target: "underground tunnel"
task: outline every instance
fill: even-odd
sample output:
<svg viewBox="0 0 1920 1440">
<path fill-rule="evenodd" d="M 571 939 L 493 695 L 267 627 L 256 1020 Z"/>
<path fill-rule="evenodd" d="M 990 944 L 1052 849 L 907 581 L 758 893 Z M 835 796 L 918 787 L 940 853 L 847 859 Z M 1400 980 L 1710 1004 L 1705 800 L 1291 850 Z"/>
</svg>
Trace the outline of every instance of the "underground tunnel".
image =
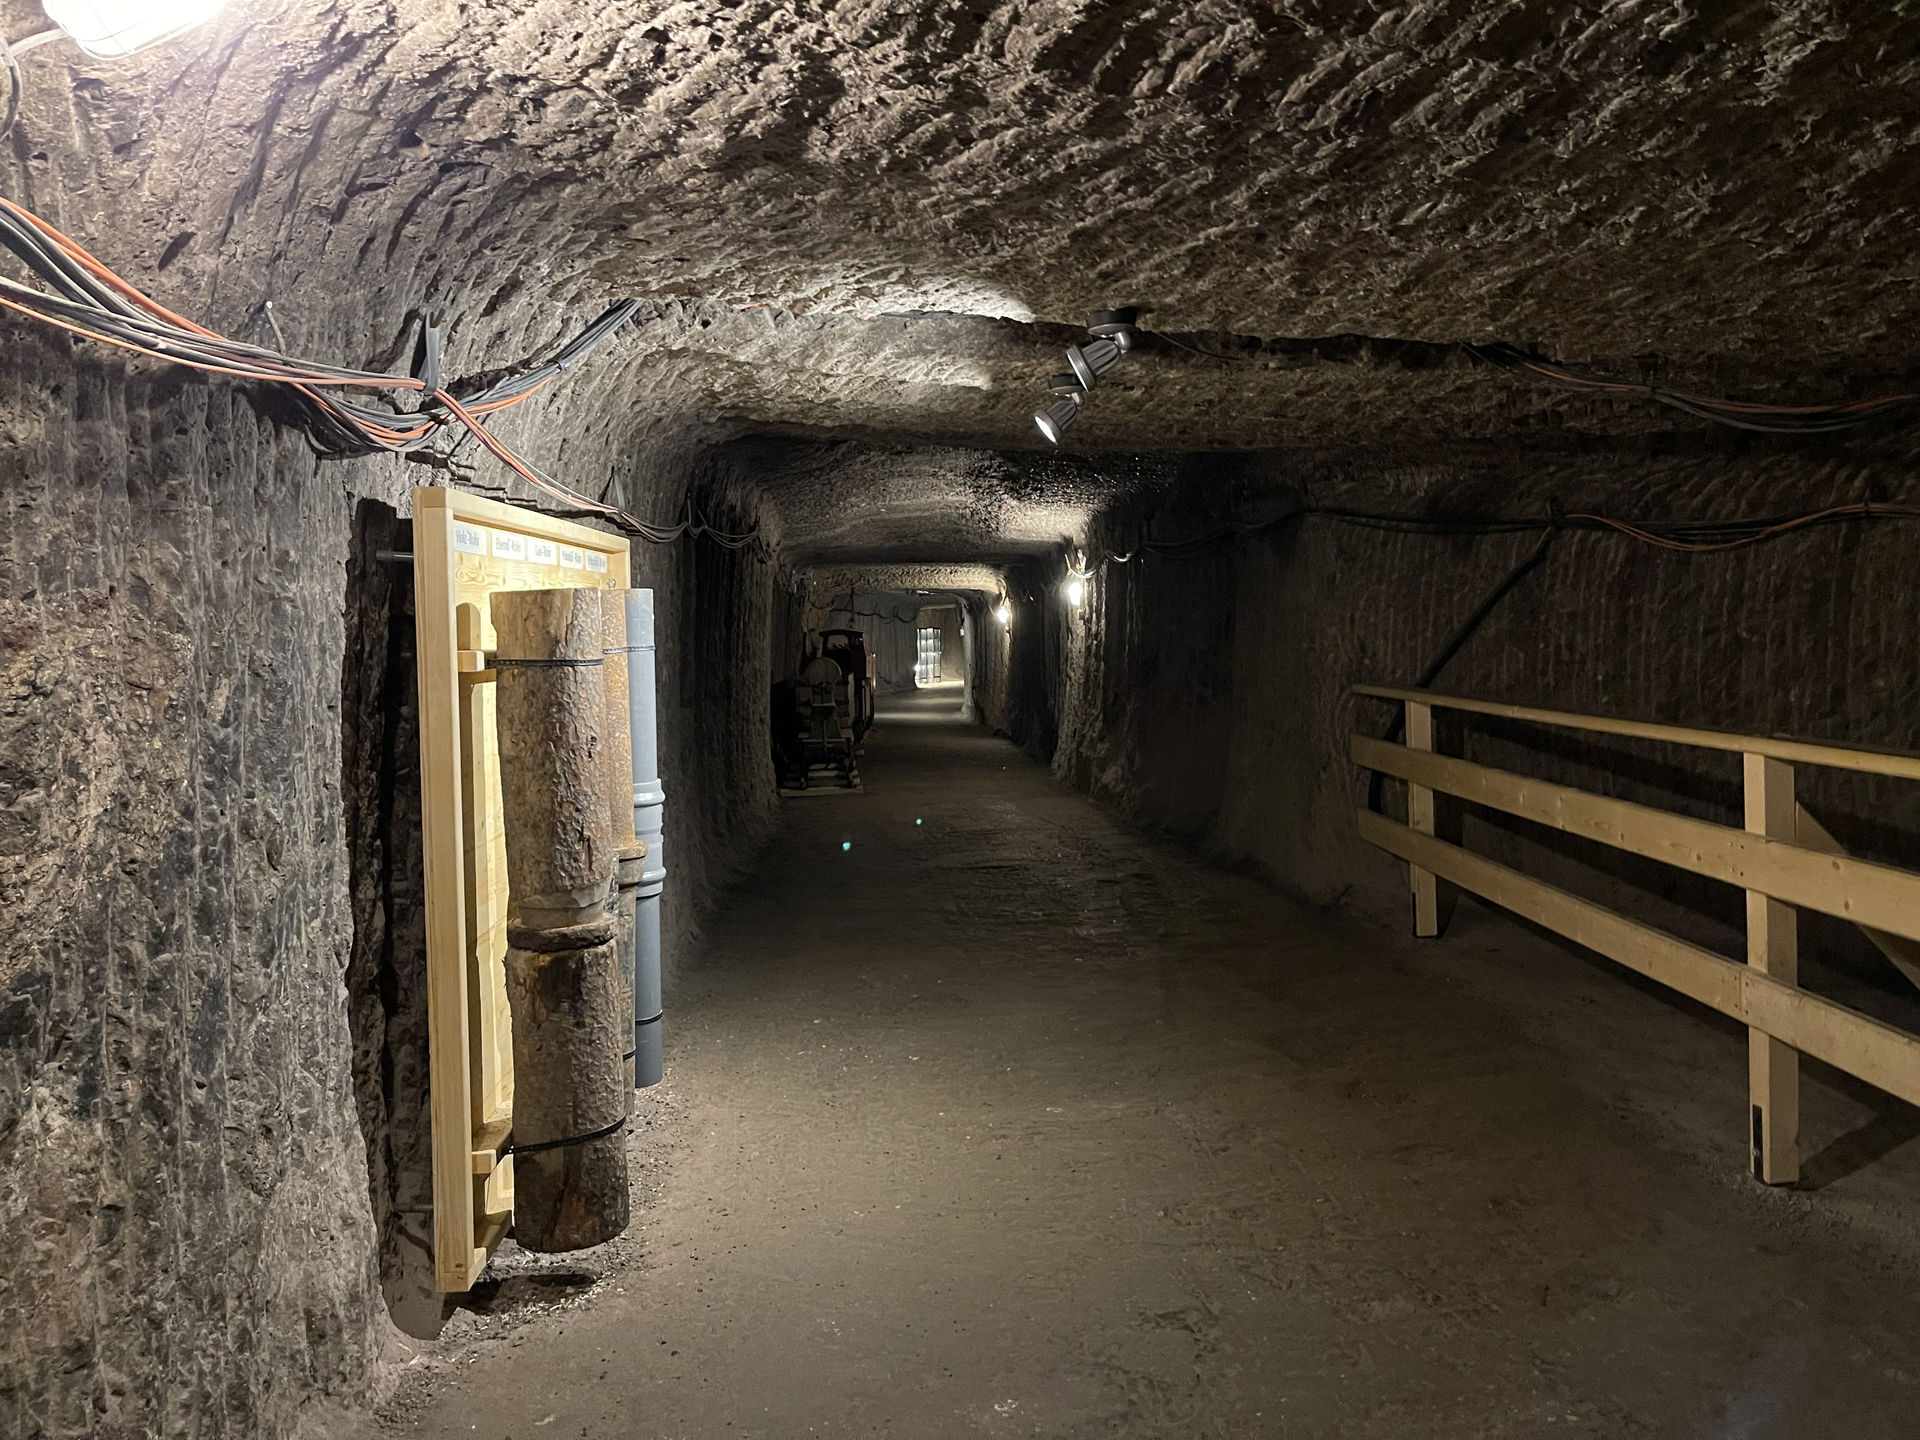
<svg viewBox="0 0 1920 1440">
<path fill-rule="evenodd" d="M 1910 4 L 1071 0 L 945 5 L 375 0 L 0 0 L 0 1433 L 10 1437 L 979 1437 L 1910 1437 L 1920 1389 L 1920 632 L 1913 595 L 1920 524 L 1920 10 Z"/>
</svg>

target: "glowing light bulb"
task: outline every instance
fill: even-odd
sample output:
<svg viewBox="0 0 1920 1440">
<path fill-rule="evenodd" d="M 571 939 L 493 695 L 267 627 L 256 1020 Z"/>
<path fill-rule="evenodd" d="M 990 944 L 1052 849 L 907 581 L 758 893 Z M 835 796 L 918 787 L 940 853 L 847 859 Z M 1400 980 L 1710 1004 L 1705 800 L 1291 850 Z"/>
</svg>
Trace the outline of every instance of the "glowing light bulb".
<svg viewBox="0 0 1920 1440">
<path fill-rule="evenodd" d="M 44 13 L 87 53 L 102 59 L 128 55 L 206 22 L 225 8 L 226 0 L 43 0 Z"/>
<path fill-rule="evenodd" d="M 1064 593 L 1069 607 L 1078 608 L 1083 604 L 1085 597 L 1085 584 L 1083 578 L 1078 576 L 1070 576 L 1066 583 Z"/>
<path fill-rule="evenodd" d="M 995 610 L 996 617 L 1003 628 L 1010 629 L 1012 614 L 1010 605 L 1003 601 Z"/>
</svg>

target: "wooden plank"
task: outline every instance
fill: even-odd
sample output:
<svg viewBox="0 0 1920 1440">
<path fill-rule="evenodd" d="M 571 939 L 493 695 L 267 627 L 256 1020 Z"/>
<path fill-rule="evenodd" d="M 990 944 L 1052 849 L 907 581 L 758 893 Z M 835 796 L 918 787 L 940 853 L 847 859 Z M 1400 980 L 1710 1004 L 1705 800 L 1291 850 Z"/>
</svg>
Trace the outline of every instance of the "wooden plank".
<svg viewBox="0 0 1920 1440">
<path fill-rule="evenodd" d="M 1440 934 L 1438 880 L 1433 874 L 1416 866 L 1409 866 L 1409 873 L 1414 899 L 1415 935 L 1429 939 Z M 1408 748 L 1428 752 L 1433 750 L 1432 725 L 1432 708 L 1424 703 L 1410 701 L 1405 704 L 1405 727 Z M 1434 791 L 1424 786 L 1409 784 L 1407 798 L 1408 824 L 1418 832 L 1430 836 L 1436 834 Z"/>
<path fill-rule="evenodd" d="M 444 1291 L 464 1291 L 473 1284 L 474 1222 L 469 1136 L 469 1040 L 462 832 L 463 822 L 454 599 L 449 566 L 452 516 L 444 504 L 445 490 L 416 491 L 414 515 L 416 646 L 420 714 L 423 847 L 427 949 L 430 1111 L 432 1136 L 436 1284 Z"/>
<path fill-rule="evenodd" d="M 1861 924 L 1859 929 L 1910 982 L 1920 988 L 1920 943 Z M 1796 822 L 1795 841 L 1803 848 L 1825 855 L 1847 855 L 1847 851 L 1803 805 L 1796 805 Z"/>
<path fill-rule="evenodd" d="M 506 1145 L 511 1134 L 511 1120 L 507 1116 L 487 1122 L 475 1131 L 472 1140 L 472 1174 L 482 1177 L 491 1175 L 502 1158 L 499 1152 Z"/>
<path fill-rule="evenodd" d="M 1754 753 L 1792 763 L 1803 763 L 1909 779 L 1920 779 L 1920 753 L 1738 734 L 1566 712 L 1439 694 L 1431 691 L 1357 684 L 1352 693 L 1372 698 L 1428 704 L 1435 708 L 1487 715 L 1583 731 L 1633 737 L 1739 754 Z"/>
<path fill-rule="evenodd" d="M 476 683 L 470 673 L 462 673 L 461 718 L 465 885 L 471 1068 L 469 1101 L 474 1132 L 496 1124 L 510 1124 L 513 1079 L 510 1018 L 502 966 L 506 949 L 507 883 L 496 839 L 502 823 L 498 792 L 493 686 Z M 464 654 L 471 653 L 481 629 L 481 610 L 472 600 L 461 600 L 456 606 L 456 639 Z"/>
<path fill-rule="evenodd" d="M 1354 736 L 1349 751 L 1357 764 L 1572 834 L 1579 835 L 1787 903 L 1920 941 L 1920 875 L 1895 867 L 1806 849 L 1796 844 L 1446 757 L 1426 753 L 1363 736 Z"/>
<path fill-rule="evenodd" d="M 436 1284 L 445 1291 L 469 1289 L 510 1221 L 514 1188 L 512 1156 L 499 1156 L 486 1175 L 476 1174 L 476 1133 L 511 1121 L 511 1025 L 501 968 L 507 903 L 493 709 L 494 672 L 483 668 L 494 645 L 487 601 L 496 590 L 585 586 L 623 588 L 629 583 L 630 547 L 623 538 L 540 513 L 437 487 L 414 490 L 417 649 L 420 679 L 425 860 L 427 892 L 431 1113 L 433 1128 Z M 469 607 L 462 633 L 456 606 Z"/>
<path fill-rule="evenodd" d="M 1363 809 L 1357 812 L 1361 838 L 1596 952 L 1908 1102 L 1920 1105 L 1920 1038 L 1618 914 L 1508 868 Z"/>
<path fill-rule="evenodd" d="M 1749 1067 L 1752 1167 L 1755 1178 L 1767 1184 L 1790 1184 L 1799 1180 L 1799 1069 L 1797 1052 L 1763 1030 L 1749 1027 Z M 1754 970 L 1788 986 L 1797 985 L 1797 926 L 1794 908 L 1752 888 L 1746 892 L 1748 963 Z M 1789 764 L 1761 754 L 1743 756 L 1745 828 L 1752 834 L 1791 840 L 1795 833 L 1794 770 Z"/>
</svg>

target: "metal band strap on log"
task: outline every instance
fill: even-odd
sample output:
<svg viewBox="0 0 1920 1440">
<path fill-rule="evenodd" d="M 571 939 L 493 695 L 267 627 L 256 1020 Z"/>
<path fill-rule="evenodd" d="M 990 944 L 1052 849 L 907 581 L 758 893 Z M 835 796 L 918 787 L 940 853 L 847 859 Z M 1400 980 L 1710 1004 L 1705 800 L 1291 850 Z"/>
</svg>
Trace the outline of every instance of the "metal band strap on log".
<svg viewBox="0 0 1920 1440">
<path fill-rule="evenodd" d="M 604 660 L 600 658 L 503 658 L 496 655 L 492 662 L 494 667 L 520 667 L 543 668 L 588 667 L 604 665 Z"/>
<path fill-rule="evenodd" d="M 617 1120 L 598 1129 L 577 1135 L 544 1141 L 521 1143 L 511 1143 L 502 1147 L 498 1153 L 503 1156 L 510 1154 L 526 1154 L 584 1144 L 607 1137 L 625 1128 L 629 1122 L 629 1117 L 623 1116 Z"/>
</svg>

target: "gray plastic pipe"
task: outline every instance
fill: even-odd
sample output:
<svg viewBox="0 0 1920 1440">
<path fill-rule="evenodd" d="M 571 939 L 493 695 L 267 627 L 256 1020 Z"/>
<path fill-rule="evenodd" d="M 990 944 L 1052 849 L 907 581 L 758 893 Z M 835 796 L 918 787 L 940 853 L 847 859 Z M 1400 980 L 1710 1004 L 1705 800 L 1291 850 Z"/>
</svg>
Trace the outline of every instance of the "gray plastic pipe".
<svg viewBox="0 0 1920 1440">
<path fill-rule="evenodd" d="M 661 954 L 661 900 L 666 875 L 663 840 L 664 789 L 659 775 L 656 715 L 656 661 L 652 590 L 640 589 L 626 591 L 628 670 L 635 833 L 648 846 L 640 886 L 637 892 L 634 995 L 635 1088 L 646 1088 L 659 1083 L 663 1076 Z"/>
</svg>

